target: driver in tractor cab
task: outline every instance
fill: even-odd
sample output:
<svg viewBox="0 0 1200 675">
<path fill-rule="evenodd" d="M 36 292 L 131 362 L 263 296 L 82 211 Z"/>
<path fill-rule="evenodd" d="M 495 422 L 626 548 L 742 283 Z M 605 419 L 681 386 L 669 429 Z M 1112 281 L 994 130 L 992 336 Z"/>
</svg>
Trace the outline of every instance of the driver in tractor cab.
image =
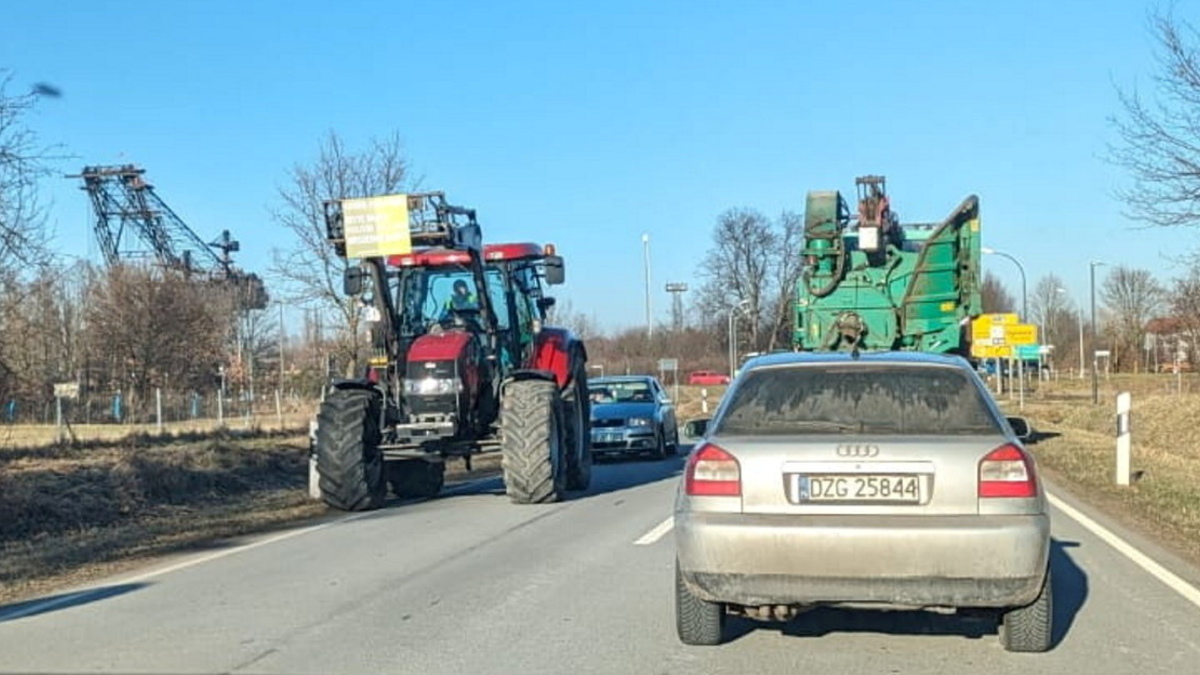
<svg viewBox="0 0 1200 675">
<path fill-rule="evenodd" d="M 453 295 L 446 301 L 442 315 L 442 319 L 446 320 L 452 317 L 454 312 L 460 310 L 479 310 L 478 301 L 474 293 L 471 292 L 466 281 L 462 279 L 457 279 L 453 285 Z"/>
</svg>

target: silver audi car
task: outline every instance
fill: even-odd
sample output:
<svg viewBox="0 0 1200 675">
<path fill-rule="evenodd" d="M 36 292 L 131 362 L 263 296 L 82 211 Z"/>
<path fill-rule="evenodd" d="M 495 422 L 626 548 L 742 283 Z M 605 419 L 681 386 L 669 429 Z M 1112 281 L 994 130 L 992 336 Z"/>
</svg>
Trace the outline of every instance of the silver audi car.
<svg viewBox="0 0 1200 675">
<path fill-rule="evenodd" d="M 677 630 L 684 644 L 719 645 L 728 614 L 783 621 L 808 608 L 826 605 L 871 609 L 920 609 L 993 614 L 998 619 L 1000 640 L 1009 651 L 1046 651 L 1051 640 L 1050 520 L 1035 461 L 1022 444 L 1031 432 L 1022 418 L 1006 418 L 975 371 L 960 357 L 913 353 L 789 353 L 757 357 L 737 376 L 710 419 L 689 423 L 699 438 L 688 458 L 675 505 Z"/>
</svg>

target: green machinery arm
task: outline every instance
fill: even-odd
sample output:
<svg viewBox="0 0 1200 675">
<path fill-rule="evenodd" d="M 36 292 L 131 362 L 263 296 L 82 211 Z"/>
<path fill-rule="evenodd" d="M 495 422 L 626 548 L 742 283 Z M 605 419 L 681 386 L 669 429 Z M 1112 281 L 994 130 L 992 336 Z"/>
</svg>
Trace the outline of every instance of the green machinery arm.
<svg viewBox="0 0 1200 675">
<path fill-rule="evenodd" d="M 868 350 L 909 350 L 970 355 L 970 321 L 981 314 L 980 225 L 978 197 L 968 196 L 941 224 L 901 224 L 889 208 L 881 177 L 860 177 L 859 215 L 854 227 L 844 198 L 837 191 L 811 191 L 807 197 L 803 251 L 804 272 L 797 286 L 795 348 L 809 351 Z"/>
</svg>

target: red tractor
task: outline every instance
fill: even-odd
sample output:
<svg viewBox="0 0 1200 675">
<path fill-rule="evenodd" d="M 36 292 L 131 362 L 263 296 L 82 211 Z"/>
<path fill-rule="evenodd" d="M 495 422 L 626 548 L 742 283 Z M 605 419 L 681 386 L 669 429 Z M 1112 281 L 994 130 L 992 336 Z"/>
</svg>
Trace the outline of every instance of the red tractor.
<svg viewBox="0 0 1200 675">
<path fill-rule="evenodd" d="M 406 253 L 354 257 L 355 237 L 371 245 L 385 238 L 364 222 L 355 200 L 336 200 L 325 203 L 327 236 L 339 255 L 356 261 L 345 270 L 344 291 L 359 301 L 371 327 L 373 353 L 360 378 L 331 382 L 318 416 L 314 442 L 318 483 L 323 500 L 332 507 L 353 512 L 382 507 L 389 487 L 399 497 L 429 497 L 441 491 L 446 459 L 463 457 L 469 468 L 472 455 L 499 448 L 507 494 L 514 503 L 545 503 L 561 499 L 566 491 L 587 489 L 591 475 L 590 424 L 585 345 L 568 330 L 543 325 L 554 298 L 543 295 L 543 286 L 564 282 L 563 261 L 551 245 L 524 243 L 482 245 L 475 210 L 449 205 L 441 192 L 386 196 L 407 205 Z"/>
</svg>

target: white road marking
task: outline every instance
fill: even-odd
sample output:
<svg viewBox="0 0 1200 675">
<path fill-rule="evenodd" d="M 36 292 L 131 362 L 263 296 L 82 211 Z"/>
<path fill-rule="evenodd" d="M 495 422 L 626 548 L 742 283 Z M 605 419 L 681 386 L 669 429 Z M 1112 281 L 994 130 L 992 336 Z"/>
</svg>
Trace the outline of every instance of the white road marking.
<svg viewBox="0 0 1200 675">
<path fill-rule="evenodd" d="M 1193 586 L 1164 567 L 1112 532 L 1052 494 L 1047 493 L 1050 503 L 1056 508 L 1080 524 L 1137 565 L 1196 606 L 1200 608 L 1200 590 Z"/>
<path fill-rule="evenodd" d="M 669 517 L 660 523 L 633 543 L 636 545 L 650 545 L 655 543 L 672 530 L 674 525 L 673 517 Z"/>
</svg>

